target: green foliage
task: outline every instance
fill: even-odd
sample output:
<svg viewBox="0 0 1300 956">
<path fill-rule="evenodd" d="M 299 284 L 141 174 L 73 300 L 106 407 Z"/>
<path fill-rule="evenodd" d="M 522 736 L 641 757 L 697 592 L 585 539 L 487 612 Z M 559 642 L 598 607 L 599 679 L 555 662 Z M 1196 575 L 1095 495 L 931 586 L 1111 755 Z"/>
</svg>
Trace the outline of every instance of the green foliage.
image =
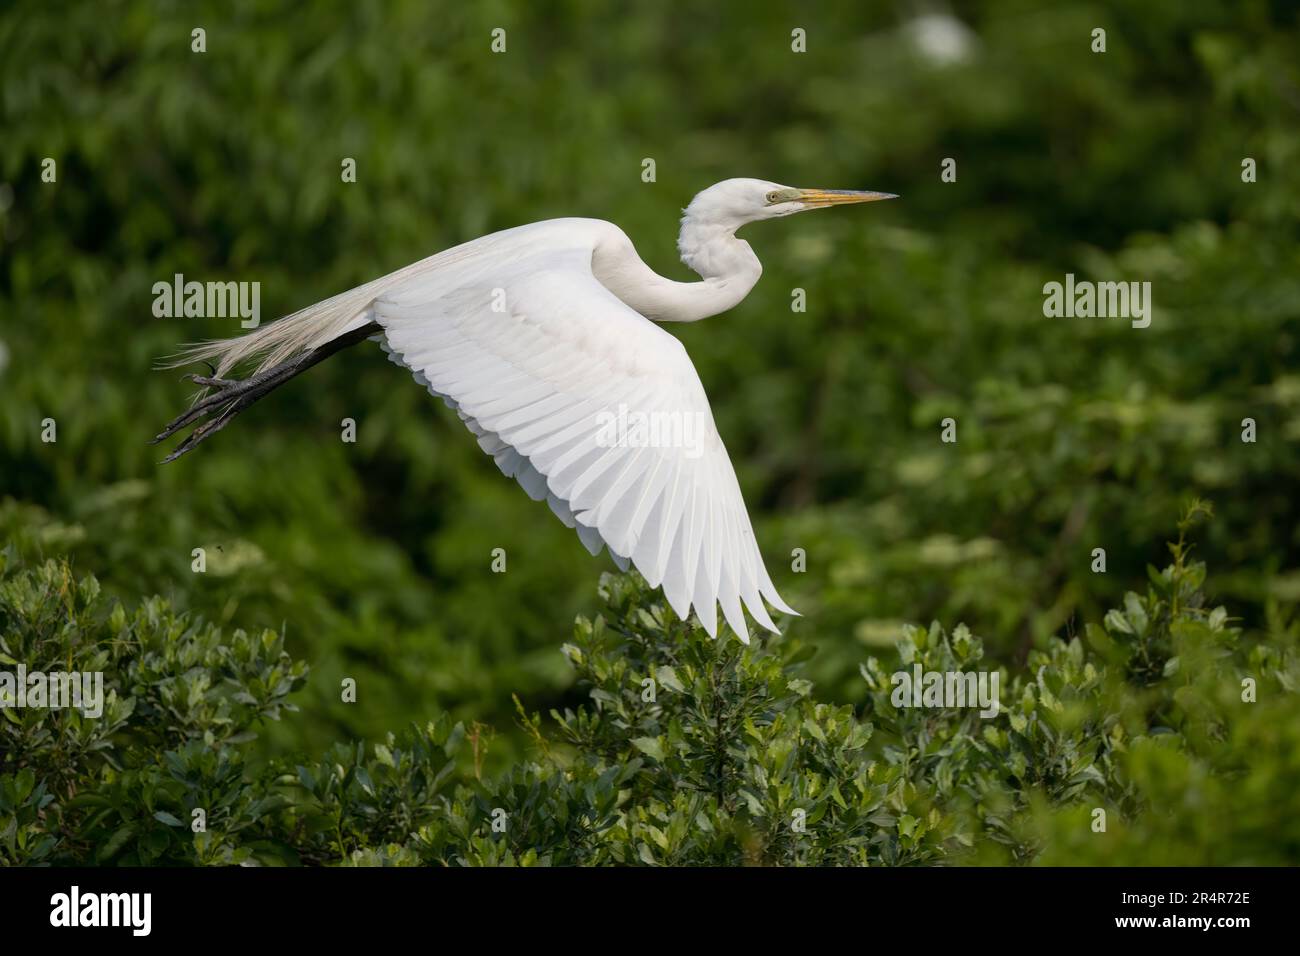
<svg viewBox="0 0 1300 956">
<path fill-rule="evenodd" d="M 908 5 L 818 4 L 807 9 L 808 54 L 790 52 L 791 5 L 767 0 L 696 5 L 389 2 L 312 11 L 280 0 L 190 5 L 127 0 L 115 6 L 110 30 L 98 5 L 19 0 L 0 15 L 0 535 L 33 559 L 67 556 L 121 600 L 158 593 L 220 625 L 278 629 L 318 676 L 299 703 L 312 720 L 267 728 L 261 752 L 321 751 L 339 736 L 380 738 L 416 710 L 504 727 L 488 761 L 501 770 L 523 743 L 508 727 L 512 690 L 547 707 L 574 704 L 572 676 L 552 651 L 557 622 L 592 613 L 598 568 L 566 528 L 501 476 L 456 419 L 370 348 L 332 359 L 255 409 L 195 455 L 162 469 L 146 440 L 184 404 L 189 388 L 152 366 L 182 342 L 239 332 L 233 319 L 155 319 L 151 284 L 173 278 L 261 281 L 264 322 L 487 231 L 554 216 L 591 215 L 618 222 L 656 270 L 685 279 L 673 242 L 680 209 L 696 190 L 729 175 L 900 192 L 901 201 L 759 224 L 743 233 L 764 262 L 764 279 L 728 316 L 676 329 L 701 373 L 777 586 L 805 616 L 788 626 L 820 647 L 807 675 L 837 702 L 854 702 L 862 651 L 892 647 L 905 621 L 967 621 L 997 661 L 1020 660 L 1078 618 L 1097 619 L 1145 567 L 1183 497 L 1212 495 L 1220 514 L 1201 546 L 1245 628 L 1264 628 L 1270 603 L 1300 600 L 1300 355 L 1300 277 L 1293 265 L 1300 220 L 1300 124 L 1293 122 L 1298 24 L 1286 5 L 1257 0 L 962 3 L 956 12 L 974 36 L 967 58 L 940 65 L 914 42 Z M 1064 276 L 1153 282 L 1153 325 L 1043 318 L 1041 287 Z M 365 705 L 342 713 L 333 704 L 345 675 L 368 689 Z M 957 417 L 958 444 L 937 442 L 940 418 Z M 509 551 L 509 574 L 485 572 L 494 547 Z M 342 417 L 358 421 L 356 445 L 337 441 Z M 1107 548 L 1108 575 L 1090 572 L 1091 548 Z M 1109 52 L 1091 53 L 1090 31 L 1107 27 Z M 193 548 L 208 549 L 208 574 L 189 571 Z M 494 27 L 508 29 L 508 53 L 489 52 Z M 58 160 L 58 184 L 39 181 L 43 158 Z M 1258 183 L 1240 181 L 1242 156 L 1258 161 Z M 358 182 L 340 182 L 341 158 L 358 160 Z M 190 30 L 206 27 L 208 52 L 191 53 Z M 1245 416 L 1259 422 L 1257 443 L 1238 440 Z M 938 179 L 943 157 L 959 161 L 956 183 Z M 807 574 L 789 571 L 793 548 L 807 552 Z M 58 421 L 58 443 L 40 441 L 45 417 Z M 790 312 L 792 288 L 807 291 L 807 312 Z M 657 182 L 640 181 L 644 157 L 657 159 Z"/>
<path fill-rule="evenodd" d="M 158 598 L 148 599 L 129 615 L 122 604 L 104 600 L 95 577 L 74 578 L 66 565 L 48 562 L 32 571 L 6 576 L 0 586 L 0 661 L 7 671 L 22 662 L 28 671 L 103 672 L 103 716 L 87 717 L 76 709 L 6 708 L 0 711 L 5 768 L 17 774 L 6 778 L 4 808 L 9 818 L 0 850 L 12 862 L 67 858 L 96 863 L 150 864 L 184 858 L 202 863 L 241 862 L 250 856 L 249 840 L 281 798 L 246 785 L 243 746 L 256 738 L 256 726 L 297 708 L 286 697 L 305 683 L 306 665 L 290 661 L 277 632 L 223 634 L 209 625 L 189 624 Z M 189 823 L 193 809 L 204 808 L 209 832 L 191 836 Z"/>
<path fill-rule="evenodd" d="M 1277 619 L 1271 642 L 1245 642 L 1224 608 L 1205 601 L 1205 565 L 1191 561 L 1186 532 L 1204 510 L 1194 504 L 1172 548 L 1172 562 L 1080 636 L 1055 639 L 1014 671 L 999 667 L 1000 713 L 985 719 L 974 706 L 896 707 L 894 671 L 950 672 L 989 670 L 982 641 L 965 626 L 908 628 L 889 659 L 868 658 L 860 667 L 866 690 L 861 708 L 820 702 L 803 673 L 815 649 L 797 638 L 761 636 L 746 645 L 681 624 L 635 574 L 602 578 L 602 615 L 578 622 L 564 651 L 586 700 L 543 716 L 514 703 L 530 755 L 500 774 L 482 772 L 491 731 L 441 716 L 374 743 L 338 743 L 318 759 L 249 760 L 257 730 L 268 721 L 303 720 L 288 699 L 306 678 L 276 633 L 224 635 L 151 597 L 131 613 L 62 563 L 7 570 L 0 582 L 0 663 L 105 672 L 106 703 L 102 720 L 48 707 L 0 710 L 0 863 L 455 865 L 890 865 L 994 863 L 1292 863 L 1300 857 L 1300 828 L 1289 807 L 1300 778 L 1300 726 L 1295 719 L 1300 625 Z M 196 808 L 206 813 L 204 832 L 191 832 Z"/>
<path fill-rule="evenodd" d="M 5 862 L 515 863 L 636 862 L 1297 862 L 1295 649 L 1300 583 L 1300 300 L 1296 16 L 1286 5 L 1260 0 L 959 4 L 972 41 L 965 57 L 941 63 L 918 42 L 908 5 L 819 4 L 807 10 L 808 53 L 790 52 L 790 4 L 477 4 L 400 0 L 311 11 L 277 0 L 198 6 L 127 0 L 104 10 L 20 0 L 0 12 L 0 536 L 6 555 L 0 666 L 103 668 L 110 702 L 102 719 L 7 710 L 0 717 L 0 858 Z M 371 349 L 345 352 L 261 404 L 198 453 L 162 469 L 147 439 L 183 405 L 188 388 L 152 366 L 181 342 L 239 333 L 234 319 L 155 319 L 152 285 L 172 278 L 259 281 L 265 321 L 497 228 L 558 216 L 593 215 L 619 223 L 660 273 L 685 280 L 672 245 L 681 206 L 702 186 L 735 175 L 901 193 L 901 201 L 757 225 L 743 233 L 765 264 L 762 282 L 730 315 L 675 329 L 700 370 L 777 587 L 804 617 L 782 622 L 786 638 L 712 644 L 676 622 L 631 578 L 590 586 L 599 569 L 570 531 L 498 473 L 457 420 Z M 910 665 L 998 671 L 1005 713 L 893 708 L 889 675 Z M 1153 325 L 1042 316 L 1042 286 L 1065 276 L 1152 282 Z M 1147 571 L 1181 501 L 1200 494 L 1218 503 L 1197 554 L 1215 568 L 1214 603 L 1182 544 L 1165 570 Z M 559 623 L 582 614 L 567 660 L 555 652 Z M 509 551 L 509 574 L 487 571 L 495 547 Z M 343 417 L 358 421 L 356 445 L 337 440 Z M 339 704 L 344 677 L 361 688 L 356 705 Z M 937 441 L 946 416 L 957 419 L 957 444 Z M 508 53 L 489 52 L 495 27 L 508 30 Z M 1095 26 L 1108 29 L 1108 52 L 1090 52 Z M 942 158 L 957 159 L 957 182 L 939 180 Z M 207 29 L 207 53 L 190 51 L 194 26 Z M 342 158 L 357 159 L 357 182 L 340 181 Z M 1258 681 L 1257 703 L 1240 702 L 1245 677 Z M 644 157 L 657 159 L 657 182 L 640 181 Z M 190 829 L 198 807 L 208 810 L 208 835 Z M 40 181 L 45 158 L 57 160 L 57 183 Z"/>
</svg>

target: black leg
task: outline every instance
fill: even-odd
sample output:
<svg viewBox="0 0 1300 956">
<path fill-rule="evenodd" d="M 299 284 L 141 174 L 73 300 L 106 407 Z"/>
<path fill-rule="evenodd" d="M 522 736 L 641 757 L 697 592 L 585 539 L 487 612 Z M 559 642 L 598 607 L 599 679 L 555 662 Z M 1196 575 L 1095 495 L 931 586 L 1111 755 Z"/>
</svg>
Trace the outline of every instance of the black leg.
<svg viewBox="0 0 1300 956">
<path fill-rule="evenodd" d="M 272 391 L 337 352 L 381 331 L 381 327 L 374 323 L 370 323 L 314 349 L 241 380 L 208 377 L 192 374 L 185 376 L 188 380 L 215 391 L 199 399 L 193 406 L 169 423 L 150 443 L 155 444 L 166 439 L 191 424 L 201 422 L 161 463 L 174 461 L 226 426 L 234 417 Z"/>
</svg>

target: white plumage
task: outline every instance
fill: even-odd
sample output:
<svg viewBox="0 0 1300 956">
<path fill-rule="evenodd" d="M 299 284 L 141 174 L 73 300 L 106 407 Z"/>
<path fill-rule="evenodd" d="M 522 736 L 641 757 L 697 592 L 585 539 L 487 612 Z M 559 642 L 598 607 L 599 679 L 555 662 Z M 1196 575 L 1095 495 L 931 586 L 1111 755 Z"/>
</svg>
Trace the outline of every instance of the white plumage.
<svg viewBox="0 0 1300 956">
<path fill-rule="evenodd" d="M 534 501 L 544 499 L 567 526 L 574 527 L 593 555 L 606 546 L 624 569 L 630 560 L 652 586 L 661 586 L 674 611 L 684 620 L 693 607 L 709 634 L 715 634 L 718 602 L 734 632 L 747 637 L 741 602 L 762 626 L 775 630 L 761 597 L 788 613 L 764 567 L 730 461 L 716 429 L 702 385 L 681 343 L 620 301 L 592 272 L 593 251 L 609 224 L 587 220 L 561 220 L 522 227 L 494 239 L 481 253 L 401 283 L 375 300 L 369 316 L 382 327 L 385 352 L 454 409 L 507 476 L 515 478 Z M 703 454 L 692 458 L 685 447 L 602 447 L 600 422 L 618 414 L 620 406 L 648 414 L 704 417 Z M 483 270 L 483 259 L 499 264 Z"/>
<path fill-rule="evenodd" d="M 620 567 L 634 566 L 684 620 L 693 609 L 707 632 L 716 636 L 718 604 L 734 633 L 749 641 L 742 605 L 763 628 L 777 630 L 763 602 L 792 615 L 766 571 L 726 449 L 717 431 L 703 386 L 681 342 L 651 321 L 692 321 L 725 310 L 743 298 L 762 272 L 755 255 L 734 233 L 741 224 L 827 205 L 889 197 L 885 194 L 797 190 L 758 180 L 729 180 L 699 194 L 685 213 L 679 245 L 684 259 L 705 281 L 679 284 L 646 267 L 621 229 L 597 219 L 559 219 L 523 226 L 471 241 L 280 320 L 242 338 L 196 346 L 186 359 L 219 359 L 218 377 L 246 357 L 261 356 L 263 370 L 361 329 L 379 327 L 373 339 L 420 383 L 454 409 L 498 467 L 578 534 L 592 555 L 607 547 Z M 630 417 L 679 426 L 612 438 L 610 423 Z"/>
</svg>

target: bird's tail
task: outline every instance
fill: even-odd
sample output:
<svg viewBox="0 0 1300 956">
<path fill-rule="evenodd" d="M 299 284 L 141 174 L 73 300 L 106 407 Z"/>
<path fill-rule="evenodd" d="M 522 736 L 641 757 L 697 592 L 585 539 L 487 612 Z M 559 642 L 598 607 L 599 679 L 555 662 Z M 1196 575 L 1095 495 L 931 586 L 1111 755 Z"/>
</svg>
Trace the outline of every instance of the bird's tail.
<svg viewBox="0 0 1300 956">
<path fill-rule="evenodd" d="M 214 365 L 216 378 L 224 378 L 234 367 L 256 359 L 258 372 L 279 364 L 301 353 L 311 351 L 366 323 L 368 307 L 379 291 L 376 287 L 384 280 L 377 280 L 306 307 L 241 336 L 199 342 L 185 346 L 161 362 L 161 367 L 172 368 L 202 362 Z"/>
</svg>

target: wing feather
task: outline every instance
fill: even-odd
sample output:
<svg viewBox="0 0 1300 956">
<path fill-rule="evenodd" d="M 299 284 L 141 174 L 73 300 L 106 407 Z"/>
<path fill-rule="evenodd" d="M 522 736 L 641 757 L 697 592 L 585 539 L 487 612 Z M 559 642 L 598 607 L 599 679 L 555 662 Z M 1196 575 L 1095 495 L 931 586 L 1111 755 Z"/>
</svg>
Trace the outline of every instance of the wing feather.
<svg viewBox="0 0 1300 956">
<path fill-rule="evenodd" d="M 589 220 L 559 220 L 509 231 L 470 244 L 459 254 L 431 260 L 432 266 L 385 288 L 367 312 L 383 328 L 382 345 L 392 361 L 410 370 L 417 381 L 452 407 L 505 475 L 515 479 L 532 500 L 543 500 L 593 555 L 606 546 L 619 567 L 636 566 L 651 586 L 661 587 L 676 615 L 685 620 L 693 609 L 707 632 L 716 636 L 718 606 L 731 629 L 747 642 L 746 610 L 761 627 L 777 630 L 763 602 L 785 613 L 794 613 L 779 597 L 762 561 L 736 478 L 695 370 L 679 341 L 623 303 L 598 281 L 590 268 L 593 249 L 615 227 Z M 688 442 L 685 427 L 650 432 L 638 441 L 609 441 L 604 427 L 625 414 L 696 428 L 696 442 Z"/>
</svg>

